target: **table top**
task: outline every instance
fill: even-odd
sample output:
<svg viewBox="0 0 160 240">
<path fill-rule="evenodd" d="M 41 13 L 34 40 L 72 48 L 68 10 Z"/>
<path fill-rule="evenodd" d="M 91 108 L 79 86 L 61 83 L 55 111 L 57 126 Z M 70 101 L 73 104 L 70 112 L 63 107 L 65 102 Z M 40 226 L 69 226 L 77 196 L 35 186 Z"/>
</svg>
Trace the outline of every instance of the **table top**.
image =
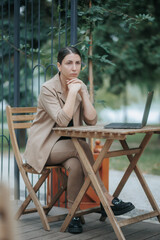
<svg viewBox="0 0 160 240">
<path fill-rule="evenodd" d="M 122 140 L 126 138 L 126 135 L 130 135 L 138 133 L 155 133 L 160 134 L 160 126 L 150 125 L 148 125 L 140 129 L 104 129 L 104 126 L 102 125 L 96 125 L 94 126 L 86 126 L 68 127 L 61 127 L 53 128 L 54 132 L 56 132 L 56 134 L 64 136 L 76 137 L 83 138 L 102 138 L 117 139 Z"/>
</svg>

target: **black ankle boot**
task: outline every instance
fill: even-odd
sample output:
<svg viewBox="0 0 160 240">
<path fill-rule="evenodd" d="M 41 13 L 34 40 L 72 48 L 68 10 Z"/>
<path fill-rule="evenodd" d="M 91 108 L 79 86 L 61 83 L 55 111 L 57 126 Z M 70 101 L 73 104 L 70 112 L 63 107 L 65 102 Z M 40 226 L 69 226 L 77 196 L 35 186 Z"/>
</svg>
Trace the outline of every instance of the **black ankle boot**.
<svg viewBox="0 0 160 240">
<path fill-rule="evenodd" d="M 136 207 L 130 202 L 124 202 L 121 200 L 119 200 L 116 196 L 112 201 L 113 206 L 111 206 L 111 208 L 115 216 L 121 215 L 126 213 L 134 209 Z M 103 217 L 107 217 L 107 215 L 102 205 L 103 204 L 100 204 L 101 208 L 101 213 Z"/>
<path fill-rule="evenodd" d="M 74 217 L 71 221 L 68 227 L 68 231 L 69 233 L 78 234 L 83 232 L 83 229 L 81 223 L 80 218 L 76 217 Z"/>
</svg>

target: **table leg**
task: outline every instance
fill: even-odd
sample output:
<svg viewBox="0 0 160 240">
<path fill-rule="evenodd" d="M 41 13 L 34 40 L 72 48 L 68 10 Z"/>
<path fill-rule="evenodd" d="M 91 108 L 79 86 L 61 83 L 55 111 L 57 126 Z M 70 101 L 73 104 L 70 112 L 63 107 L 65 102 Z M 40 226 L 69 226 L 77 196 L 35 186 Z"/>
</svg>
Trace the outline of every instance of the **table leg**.
<svg viewBox="0 0 160 240">
<path fill-rule="evenodd" d="M 118 197 L 123 188 L 127 181 L 129 177 L 133 171 L 138 161 L 144 150 L 150 139 L 152 135 L 153 134 L 146 134 L 141 143 L 139 147 L 140 151 L 136 154 L 134 156 L 132 155 L 127 155 L 128 160 L 129 158 L 130 163 L 122 178 L 117 187 L 113 195 Z M 127 143 L 126 140 L 120 140 L 120 142 L 124 150 L 128 150 L 129 148 Z"/>
<path fill-rule="evenodd" d="M 102 204 L 104 208 L 111 223 L 116 235 L 119 240 L 123 240 L 125 239 L 123 234 L 113 213 L 105 196 L 102 190 L 95 174 L 98 169 L 100 163 L 104 159 L 99 157 L 99 163 L 96 164 L 96 161 L 93 167 L 92 167 L 88 159 L 85 154 L 83 149 L 80 144 L 76 138 L 75 139 L 74 137 L 73 142 L 77 150 L 80 157 L 80 159 L 88 174 L 88 176 L 83 186 L 74 203 L 66 219 L 66 223 L 72 218 L 84 194 L 88 187 L 90 182 L 92 182 L 92 184 L 94 187 L 96 192 L 99 197 Z M 107 150 L 105 147 L 107 144 L 110 145 L 112 144 L 113 140 L 108 140 L 110 144 L 106 141 L 105 145 L 102 150 L 101 156 L 105 155 L 105 152 L 108 151 L 109 147 Z M 97 166 L 97 169 L 95 169 L 95 166 Z M 61 230 L 63 230 L 63 224 Z"/>
<path fill-rule="evenodd" d="M 137 164 L 138 161 L 145 148 L 150 140 L 152 135 L 152 133 L 147 133 L 149 134 L 146 134 L 142 141 L 139 148 L 141 149 L 140 152 L 133 157 L 132 155 L 127 156 L 130 162 L 130 164 L 124 175 L 119 184 L 115 192 L 114 193 L 115 196 L 118 196 L 123 188 L 133 170 L 134 170 L 145 193 L 153 209 L 159 212 L 159 216 L 157 216 L 157 217 L 160 223 L 160 210 L 152 194 L 144 177 L 142 173 L 136 164 Z M 130 148 L 125 140 L 120 140 L 122 146 L 124 150 L 128 150 Z"/>
<path fill-rule="evenodd" d="M 147 183 L 141 171 L 138 167 L 137 164 L 134 169 L 134 170 L 145 193 L 153 209 L 159 211 L 160 214 L 160 210 L 156 202 L 152 193 L 149 188 Z M 123 142 L 121 143 L 124 149 L 128 149 L 129 148 L 126 142 L 124 141 L 125 142 L 121 141 Z M 129 161 L 132 161 L 132 155 L 129 159 Z M 158 219 L 160 223 L 160 215 L 157 217 Z"/>
</svg>

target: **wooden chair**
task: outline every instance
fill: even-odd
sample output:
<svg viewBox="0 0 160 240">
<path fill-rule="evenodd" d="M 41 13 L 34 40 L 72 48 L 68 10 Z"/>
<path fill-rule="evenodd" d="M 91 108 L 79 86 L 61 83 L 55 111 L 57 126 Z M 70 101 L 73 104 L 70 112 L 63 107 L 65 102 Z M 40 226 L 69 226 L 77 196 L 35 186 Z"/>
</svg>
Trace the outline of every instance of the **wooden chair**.
<svg viewBox="0 0 160 240">
<path fill-rule="evenodd" d="M 65 218 L 66 214 L 62 214 L 57 216 L 47 216 L 47 215 L 53 206 L 55 204 L 67 187 L 67 178 L 62 171 L 62 166 L 47 166 L 43 169 L 37 182 L 33 187 L 27 173 L 38 174 L 32 167 L 27 164 L 23 162 L 17 140 L 15 130 L 18 129 L 26 129 L 30 128 L 33 120 L 34 120 L 37 109 L 36 107 L 23 107 L 13 108 L 7 105 L 6 109 L 8 126 L 12 145 L 17 164 L 21 175 L 24 181 L 26 187 L 29 193 L 28 195 L 18 210 L 15 216 L 17 220 L 24 214 L 38 212 L 45 230 L 50 230 L 49 222 L 61 220 Z M 52 169 L 55 169 L 61 184 L 61 186 L 58 191 L 54 196 L 51 202 L 47 206 L 42 206 L 36 194 L 49 175 Z M 27 208 L 32 199 L 36 208 Z"/>
</svg>

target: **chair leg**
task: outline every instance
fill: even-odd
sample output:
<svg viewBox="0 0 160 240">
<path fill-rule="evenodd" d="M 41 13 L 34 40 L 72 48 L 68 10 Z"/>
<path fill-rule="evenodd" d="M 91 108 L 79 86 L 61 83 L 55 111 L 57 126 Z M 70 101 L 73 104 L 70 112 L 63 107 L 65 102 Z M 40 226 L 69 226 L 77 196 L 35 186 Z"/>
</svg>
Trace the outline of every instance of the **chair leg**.
<svg viewBox="0 0 160 240">
<path fill-rule="evenodd" d="M 18 210 L 15 217 L 17 221 L 20 217 L 20 216 L 24 214 L 25 212 L 25 210 L 29 204 L 32 199 L 30 195 L 31 194 L 29 194 L 24 201 Z M 48 177 L 49 173 L 46 175 L 42 175 L 39 179 L 38 181 L 33 188 L 35 192 L 36 193 L 39 189 L 47 177 Z M 30 182 L 29 178 L 28 180 L 28 175 L 27 177 L 27 181 Z"/>
<path fill-rule="evenodd" d="M 24 171 L 25 174 L 23 174 L 23 179 L 29 192 L 29 194 L 25 201 L 24 202 L 19 209 L 16 215 L 16 218 L 19 218 L 24 212 L 26 208 L 32 199 L 32 201 L 33 201 L 41 219 L 44 229 L 49 231 L 50 229 L 46 215 L 43 208 L 38 199 L 36 193 L 47 177 L 48 177 L 49 173 L 49 172 L 42 174 L 42 175 L 36 184 L 34 188 L 32 186 L 30 182 L 28 177 Z"/>
</svg>

